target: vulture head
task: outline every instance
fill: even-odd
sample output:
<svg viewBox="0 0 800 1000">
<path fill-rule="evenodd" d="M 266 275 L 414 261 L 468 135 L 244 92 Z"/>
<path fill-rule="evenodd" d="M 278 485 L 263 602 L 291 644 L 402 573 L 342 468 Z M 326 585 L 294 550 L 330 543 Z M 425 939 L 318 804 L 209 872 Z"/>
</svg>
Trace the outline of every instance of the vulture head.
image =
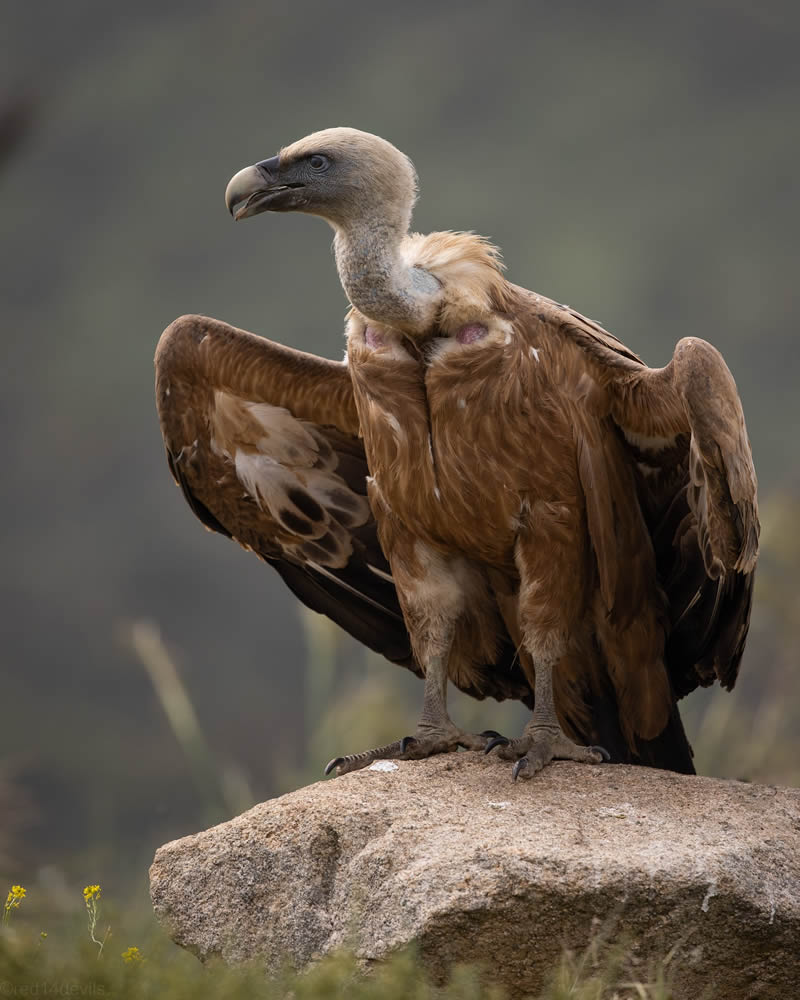
<svg viewBox="0 0 800 1000">
<path fill-rule="evenodd" d="M 416 175 L 410 160 L 390 143 L 378 136 L 350 128 L 332 128 L 314 133 L 281 149 L 277 155 L 240 170 L 230 181 L 225 194 L 227 207 L 236 220 L 269 211 L 282 212 L 299 211 L 325 218 L 337 231 L 361 224 L 366 218 L 384 220 L 400 225 L 407 230 L 416 193 Z"/>
<path fill-rule="evenodd" d="M 267 212 L 302 212 L 322 217 L 335 229 L 334 249 L 341 282 L 352 304 L 367 318 L 414 334 L 423 332 L 431 326 L 437 309 L 440 283 L 428 270 L 409 264 L 401 246 L 407 235 L 417 191 L 416 173 L 410 159 L 382 137 L 350 128 L 332 128 L 314 133 L 281 149 L 277 155 L 240 170 L 230 179 L 225 196 L 227 208 L 236 220 Z"/>
</svg>

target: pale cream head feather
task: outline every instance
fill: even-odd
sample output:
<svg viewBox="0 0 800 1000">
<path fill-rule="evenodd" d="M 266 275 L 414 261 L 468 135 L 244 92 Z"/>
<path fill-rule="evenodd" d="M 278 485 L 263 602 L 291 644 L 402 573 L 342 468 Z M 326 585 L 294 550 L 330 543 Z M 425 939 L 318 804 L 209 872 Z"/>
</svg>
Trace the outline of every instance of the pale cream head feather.
<svg viewBox="0 0 800 1000">
<path fill-rule="evenodd" d="M 324 216 L 335 225 L 347 224 L 364 217 L 378 215 L 384 220 L 407 232 L 417 194 L 417 176 L 411 160 L 388 141 L 379 136 L 348 127 L 335 127 L 316 132 L 282 148 L 279 154 L 281 168 L 316 153 L 328 156 L 339 168 L 336 183 L 336 201 Z"/>
</svg>

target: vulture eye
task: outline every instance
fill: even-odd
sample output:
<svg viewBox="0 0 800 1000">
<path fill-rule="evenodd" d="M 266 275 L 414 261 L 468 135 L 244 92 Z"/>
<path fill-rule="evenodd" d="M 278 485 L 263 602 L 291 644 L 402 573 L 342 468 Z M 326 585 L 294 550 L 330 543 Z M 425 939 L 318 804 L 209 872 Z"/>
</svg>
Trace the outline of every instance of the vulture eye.
<svg viewBox="0 0 800 1000">
<path fill-rule="evenodd" d="M 326 156 L 315 154 L 309 158 L 309 163 L 312 169 L 316 171 L 321 171 L 327 168 L 330 162 Z"/>
</svg>

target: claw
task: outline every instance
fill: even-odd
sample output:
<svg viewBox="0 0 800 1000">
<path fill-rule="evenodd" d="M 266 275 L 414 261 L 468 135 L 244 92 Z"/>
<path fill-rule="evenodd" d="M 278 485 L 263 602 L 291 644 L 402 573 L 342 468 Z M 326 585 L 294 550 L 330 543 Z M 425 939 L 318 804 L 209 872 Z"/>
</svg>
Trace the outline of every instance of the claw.
<svg viewBox="0 0 800 1000">
<path fill-rule="evenodd" d="M 338 757 L 331 760 L 326 766 L 323 773 L 327 776 L 339 765 L 345 762 L 343 757 Z"/>
<path fill-rule="evenodd" d="M 389 744 L 356 754 L 336 757 L 329 762 L 325 768 L 324 775 L 330 775 L 334 770 L 340 775 L 367 767 L 376 760 L 421 759 L 436 754 L 457 751 L 460 745 L 467 749 L 479 750 L 484 748 L 484 740 L 490 736 L 503 742 L 508 742 L 494 731 L 488 731 L 480 736 L 459 730 L 448 720 L 440 727 L 433 725 L 420 726 L 416 736 L 409 735 Z"/>
<path fill-rule="evenodd" d="M 501 734 L 494 730 L 489 729 L 483 731 L 479 734 L 480 736 L 488 739 L 491 738 L 502 738 Z"/>
<path fill-rule="evenodd" d="M 484 754 L 489 754 L 496 746 L 507 746 L 510 744 L 510 740 L 505 737 L 498 734 L 495 734 L 493 738 L 489 740 L 484 750 Z M 480 735 L 489 735 L 483 733 Z"/>
<path fill-rule="evenodd" d="M 528 762 L 526 757 L 521 757 L 514 765 L 512 772 L 512 779 L 516 782 L 520 774 L 520 772 L 528 767 Z"/>
<path fill-rule="evenodd" d="M 586 748 L 591 751 L 600 754 L 604 762 L 611 762 L 611 756 L 609 752 L 603 747 L 598 745 L 593 745 Z"/>
</svg>

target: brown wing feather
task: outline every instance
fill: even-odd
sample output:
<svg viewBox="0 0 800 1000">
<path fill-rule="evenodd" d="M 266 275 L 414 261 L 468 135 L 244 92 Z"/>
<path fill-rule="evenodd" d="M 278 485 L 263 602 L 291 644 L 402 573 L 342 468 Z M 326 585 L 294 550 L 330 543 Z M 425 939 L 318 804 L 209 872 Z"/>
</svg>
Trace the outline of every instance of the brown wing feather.
<svg viewBox="0 0 800 1000">
<path fill-rule="evenodd" d="M 274 566 L 296 595 L 313 609 L 328 615 L 368 646 L 417 672 L 389 569 L 379 545 L 366 496 L 367 467 L 345 366 L 298 352 L 205 317 L 187 316 L 175 321 L 163 334 L 156 353 L 156 397 L 169 465 L 192 510 L 208 529 L 224 533 Z"/>
<path fill-rule="evenodd" d="M 659 735 L 667 723 L 672 699 L 668 677 L 664 664 L 664 601 L 657 582 L 655 558 L 648 530 L 639 505 L 633 471 L 618 436 L 609 419 L 599 421 L 590 413 L 577 410 L 574 423 L 578 446 L 579 473 L 586 505 L 589 534 L 596 557 L 600 588 L 595 610 L 595 630 L 617 696 L 622 730 L 632 747 L 636 738 L 652 739 Z"/>
<path fill-rule="evenodd" d="M 670 602 L 672 625 L 667 647 L 676 686 L 681 693 L 717 679 L 729 689 L 735 682 L 749 625 L 759 532 L 756 477 L 742 409 L 733 378 L 718 351 L 705 341 L 688 337 L 678 343 L 672 362 L 661 370 L 645 369 L 629 380 L 613 401 L 614 420 L 627 432 L 635 434 L 637 426 L 647 426 L 645 433 L 671 435 L 689 443 L 679 465 L 684 474 L 676 489 L 672 472 L 656 454 L 648 457 L 651 472 L 641 485 L 651 507 L 668 506 L 683 515 L 674 532 L 664 566 L 670 568 L 664 582 Z M 645 410 L 649 414 L 645 425 L 639 415 Z"/>
</svg>

